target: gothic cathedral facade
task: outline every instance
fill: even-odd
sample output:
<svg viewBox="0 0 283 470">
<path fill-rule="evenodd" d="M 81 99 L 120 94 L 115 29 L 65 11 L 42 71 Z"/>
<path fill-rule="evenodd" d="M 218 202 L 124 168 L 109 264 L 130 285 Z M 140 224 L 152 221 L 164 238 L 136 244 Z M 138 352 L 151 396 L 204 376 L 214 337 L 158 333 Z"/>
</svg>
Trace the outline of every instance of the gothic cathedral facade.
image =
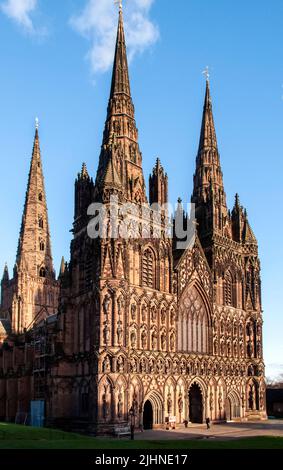
<svg viewBox="0 0 283 470">
<path fill-rule="evenodd" d="M 201 423 L 208 417 L 213 421 L 259 419 L 266 419 L 264 366 L 262 348 L 262 317 L 260 271 L 257 241 L 237 194 L 232 212 L 227 207 L 213 116 L 209 83 L 207 79 L 200 139 L 196 162 L 192 202 L 196 209 L 196 234 L 194 244 L 183 250 L 177 249 L 175 240 L 168 236 L 166 212 L 158 221 L 154 216 L 153 204 L 165 205 L 168 201 L 168 179 L 158 159 L 150 177 L 149 199 L 147 198 L 130 87 L 122 12 L 120 10 L 110 96 L 96 180 L 90 178 L 85 163 L 75 182 L 75 210 L 70 262 L 62 265 L 58 281 L 53 270 L 46 204 L 37 129 L 14 277 L 11 281 L 6 267 L 2 281 L 0 334 L 6 327 L 6 336 L 0 352 L 0 418 L 12 419 L 17 411 L 28 411 L 30 400 L 39 399 L 45 402 L 46 422 L 53 426 L 70 425 L 74 429 L 80 425 L 94 433 L 115 432 L 116 428 L 127 424 L 131 412 L 137 427 L 149 428 L 163 425 L 170 417 L 180 424 L 186 421 Z M 89 237 L 89 208 L 93 202 L 104 205 L 106 215 L 110 213 L 111 197 L 115 197 L 118 205 L 117 219 L 122 220 L 124 203 L 132 203 L 136 210 L 129 223 L 127 237 L 106 235 L 98 238 Z M 36 356 L 37 343 L 41 344 L 40 358 Z"/>
</svg>

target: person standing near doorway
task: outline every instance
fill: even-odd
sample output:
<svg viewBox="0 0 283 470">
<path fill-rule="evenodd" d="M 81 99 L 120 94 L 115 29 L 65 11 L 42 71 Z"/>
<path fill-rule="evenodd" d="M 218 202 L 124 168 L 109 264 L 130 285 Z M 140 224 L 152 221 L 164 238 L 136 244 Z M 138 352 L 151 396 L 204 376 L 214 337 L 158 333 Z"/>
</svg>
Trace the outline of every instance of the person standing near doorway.
<svg viewBox="0 0 283 470">
<path fill-rule="evenodd" d="M 206 421 L 207 429 L 210 429 L 210 418 L 208 417 L 207 416 Z"/>
</svg>

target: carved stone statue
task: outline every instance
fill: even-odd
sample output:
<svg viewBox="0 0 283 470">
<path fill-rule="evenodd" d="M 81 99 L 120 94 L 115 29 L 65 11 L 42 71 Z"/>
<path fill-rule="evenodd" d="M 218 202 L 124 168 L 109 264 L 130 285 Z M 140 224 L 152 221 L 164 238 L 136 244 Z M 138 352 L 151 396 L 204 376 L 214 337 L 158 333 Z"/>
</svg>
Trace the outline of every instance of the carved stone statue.
<svg viewBox="0 0 283 470">
<path fill-rule="evenodd" d="M 121 418 L 123 413 L 123 407 L 122 394 L 120 393 L 119 392 L 118 396 L 117 413 L 119 418 Z"/>
<path fill-rule="evenodd" d="M 145 322 L 146 320 L 147 312 L 147 308 L 145 304 L 143 304 L 141 311 L 141 316 L 142 322 Z"/>
<path fill-rule="evenodd" d="M 169 374 L 171 370 L 171 364 L 169 359 L 167 359 L 165 363 L 165 370 L 166 374 Z"/>
<path fill-rule="evenodd" d="M 161 310 L 161 323 L 164 324 L 166 320 L 166 309 L 164 306 Z"/>
<path fill-rule="evenodd" d="M 152 334 L 152 349 L 155 350 L 157 349 L 157 335 L 156 331 L 153 331 Z"/>
<path fill-rule="evenodd" d="M 141 362 L 140 363 L 141 372 L 144 373 L 146 373 L 146 362 L 145 358 L 142 358 Z"/>
<path fill-rule="evenodd" d="M 133 357 L 130 362 L 130 364 L 131 372 L 133 373 L 137 372 L 137 364 L 135 359 Z"/>
<path fill-rule="evenodd" d="M 136 332 L 133 330 L 131 333 L 130 339 L 131 343 L 131 347 L 134 348 L 136 347 Z"/>
<path fill-rule="evenodd" d="M 103 334 L 104 336 L 104 340 L 105 344 L 108 344 L 110 339 L 110 329 L 107 323 L 104 328 Z"/>
<path fill-rule="evenodd" d="M 111 364 L 109 356 L 106 356 L 103 363 L 103 372 L 107 373 L 111 371 Z"/>
<path fill-rule="evenodd" d="M 122 322 L 120 321 L 118 321 L 117 334 L 118 344 L 121 344 L 123 340 L 123 335 Z"/>
<path fill-rule="evenodd" d="M 149 371 L 150 373 L 154 373 L 154 362 L 152 358 L 150 358 L 149 361 L 148 366 L 149 364 Z"/>
<path fill-rule="evenodd" d="M 178 363 L 177 359 L 174 359 L 173 364 L 173 373 L 174 375 L 178 374 Z"/>
<path fill-rule="evenodd" d="M 248 357 L 252 357 L 253 353 L 253 349 L 252 342 L 253 341 L 249 340 L 247 346 L 247 353 Z"/>
<path fill-rule="evenodd" d="M 166 337 L 165 333 L 162 333 L 161 338 L 161 349 L 164 350 L 166 349 Z"/>
<path fill-rule="evenodd" d="M 163 373 L 163 363 L 161 359 L 158 359 L 157 362 L 157 373 L 159 374 Z"/>
<path fill-rule="evenodd" d="M 120 295 L 117 301 L 118 310 L 118 314 L 119 316 L 122 315 L 124 306 L 125 305 L 124 302 L 122 295 L 121 297 Z"/>
<path fill-rule="evenodd" d="M 238 348 L 237 343 L 235 340 L 233 345 L 234 353 L 235 358 L 238 354 Z"/>
<path fill-rule="evenodd" d="M 111 298 L 109 294 L 107 293 L 104 298 L 103 304 L 103 308 L 105 316 L 108 316 L 110 312 L 110 310 Z"/>
<path fill-rule="evenodd" d="M 131 317 L 134 322 L 136 319 L 136 314 L 137 308 L 135 304 L 132 304 L 131 307 Z"/>
<path fill-rule="evenodd" d="M 217 355 L 218 355 L 218 341 L 216 337 L 214 340 L 214 344 L 213 342 L 214 346 L 214 354 Z"/>
<path fill-rule="evenodd" d="M 151 309 L 151 318 L 152 322 L 155 322 L 157 318 L 157 311 L 155 306 L 152 306 Z"/>
<path fill-rule="evenodd" d="M 182 414 L 183 408 L 183 398 L 181 392 L 178 399 L 178 405 L 179 413 Z"/>
<path fill-rule="evenodd" d="M 146 349 L 147 345 L 147 334 L 145 330 L 143 330 L 141 336 L 141 340 L 142 348 L 145 349 Z"/>
<path fill-rule="evenodd" d="M 117 360 L 117 367 L 119 373 L 124 372 L 124 360 L 122 356 L 119 356 Z"/>
</svg>

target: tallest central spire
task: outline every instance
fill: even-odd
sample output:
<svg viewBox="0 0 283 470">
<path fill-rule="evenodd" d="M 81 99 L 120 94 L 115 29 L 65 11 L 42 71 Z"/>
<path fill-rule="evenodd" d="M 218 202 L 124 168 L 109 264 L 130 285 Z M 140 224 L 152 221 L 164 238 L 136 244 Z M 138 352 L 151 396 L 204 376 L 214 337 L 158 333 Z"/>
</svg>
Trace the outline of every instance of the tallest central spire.
<svg viewBox="0 0 283 470">
<path fill-rule="evenodd" d="M 114 191 L 118 191 L 122 199 L 138 203 L 142 203 L 146 202 L 145 186 L 142 168 L 142 156 L 139 148 L 138 139 L 138 131 L 136 126 L 133 101 L 131 95 L 124 26 L 122 8 L 120 8 L 116 43 L 113 67 L 109 102 L 108 106 L 106 123 L 104 128 L 103 141 L 100 155 L 96 181 L 95 198 L 100 199 Z"/>
<path fill-rule="evenodd" d="M 114 63 L 112 77 L 111 89 L 110 96 L 110 100 L 117 93 L 124 93 L 130 96 L 130 85 L 128 67 L 125 38 L 123 19 L 123 12 L 120 6 L 119 13 L 119 18 L 117 36 Z"/>
</svg>

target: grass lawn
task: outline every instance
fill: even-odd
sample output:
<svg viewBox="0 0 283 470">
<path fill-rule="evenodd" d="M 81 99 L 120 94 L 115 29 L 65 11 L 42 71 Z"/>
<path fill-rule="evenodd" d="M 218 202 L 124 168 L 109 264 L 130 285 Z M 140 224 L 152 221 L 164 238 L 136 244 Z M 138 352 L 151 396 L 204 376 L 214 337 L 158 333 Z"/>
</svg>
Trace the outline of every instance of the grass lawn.
<svg viewBox="0 0 283 470">
<path fill-rule="evenodd" d="M 225 441 L 213 440 L 192 440 L 160 441 L 152 440 L 148 441 L 107 439 L 95 438 L 72 433 L 68 433 L 53 429 L 37 428 L 4 423 L 0 423 L 0 449 L 283 449 L 283 437 L 259 437 Z"/>
</svg>

